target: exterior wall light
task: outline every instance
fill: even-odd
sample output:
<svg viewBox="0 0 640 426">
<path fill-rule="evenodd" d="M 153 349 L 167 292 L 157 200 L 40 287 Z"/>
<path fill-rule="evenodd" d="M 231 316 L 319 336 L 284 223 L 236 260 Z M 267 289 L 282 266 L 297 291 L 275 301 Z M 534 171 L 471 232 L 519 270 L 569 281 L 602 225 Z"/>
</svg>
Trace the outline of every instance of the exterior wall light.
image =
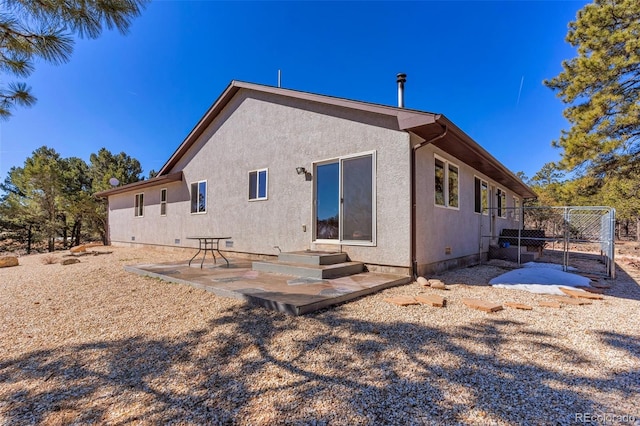
<svg viewBox="0 0 640 426">
<path fill-rule="evenodd" d="M 303 167 L 296 167 L 296 171 L 298 175 L 306 174 L 307 173 L 305 168 Z"/>
</svg>

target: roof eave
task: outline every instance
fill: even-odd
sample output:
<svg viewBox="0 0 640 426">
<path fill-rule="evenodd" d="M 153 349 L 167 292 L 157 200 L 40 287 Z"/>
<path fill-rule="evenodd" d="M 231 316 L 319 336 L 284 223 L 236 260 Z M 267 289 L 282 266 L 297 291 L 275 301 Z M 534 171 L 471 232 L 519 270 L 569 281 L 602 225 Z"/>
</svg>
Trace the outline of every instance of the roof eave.
<svg viewBox="0 0 640 426">
<path fill-rule="evenodd" d="M 446 137 L 438 138 L 433 142 L 435 146 L 452 155 L 461 161 L 489 177 L 524 198 L 537 198 L 536 194 L 513 173 L 451 121 L 443 115 L 431 115 L 433 119 L 419 114 L 403 118 L 401 130 L 409 131 L 428 141 L 441 134 L 445 126 L 447 130 Z"/>
<path fill-rule="evenodd" d="M 447 126 L 457 137 L 468 149 L 480 158 L 488 163 L 499 175 L 488 174 L 488 176 L 497 180 L 504 185 L 524 198 L 537 198 L 537 194 L 510 170 L 501 163 L 480 145 L 469 136 L 446 117 L 441 114 L 437 121 Z M 446 141 L 440 141 L 435 145 L 445 150 Z M 508 182 L 500 182 L 497 178 L 501 175 L 507 178 Z"/>
<path fill-rule="evenodd" d="M 461 144 L 470 151 L 473 158 L 478 160 L 483 172 L 497 181 L 525 198 L 537 198 L 536 194 L 514 174 L 465 133 L 443 115 L 421 111 L 376 104 L 288 89 L 233 80 L 211 106 L 160 170 L 158 176 L 167 175 L 210 125 L 240 89 L 252 90 L 282 96 L 287 96 L 312 102 L 317 102 L 345 108 L 356 109 L 373 113 L 396 117 L 398 124 L 397 130 L 412 132 L 428 140 L 432 136 L 438 134 L 440 125 L 446 125 L 457 142 Z M 437 141 L 435 145 L 448 152 L 457 150 L 447 144 L 451 137 L 446 137 Z M 110 194 L 115 190 L 103 191 Z M 461 160 L 466 160 L 457 156 Z"/>
<path fill-rule="evenodd" d="M 168 174 L 161 176 L 157 176 L 153 178 L 132 183 L 95 193 L 94 196 L 100 198 L 107 198 L 112 195 L 129 192 L 136 190 L 144 189 L 145 188 L 183 180 L 183 174 L 181 170 L 180 172 Z"/>
<path fill-rule="evenodd" d="M 159 175 L 163 175 L 169 172 L 172 168 L 193 144 L 197 139 L 207 128 L 237 91 L 241 88 L 236 81 L 232 81 L 211 106 L 199 121 L 158 172 Z"/>
<path fill-rule="evenodd" d="M 192 146 L 240 89 L 252 90 L 276 95 L 293 97 L 298 99 L 352 109 L 357 109 L 371 113 L 397 117 L 400 131 L 405 127 L 412 127 L 434 123 L 436 116 L 432 113 L 364 102 L 294 90 L 233 80 L 211 106 L 160 170 L 159 175 L 168 173 Z"/>
</svg>

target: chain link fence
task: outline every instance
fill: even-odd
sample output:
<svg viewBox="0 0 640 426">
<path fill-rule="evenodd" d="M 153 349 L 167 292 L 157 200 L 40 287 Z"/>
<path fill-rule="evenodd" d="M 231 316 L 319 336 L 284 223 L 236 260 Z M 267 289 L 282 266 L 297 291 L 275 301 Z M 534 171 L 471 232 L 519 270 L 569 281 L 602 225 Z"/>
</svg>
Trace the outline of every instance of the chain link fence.
<svg viewBox="0 0 640 426">
<path fill-rule="evenodd" d="M 615 261 L 614 257 L 615 249 L 615 209 L 608 207 L 597 206 L 591 207 L 574 206 L 554 207 L 523 207 L 524 230 L 543 230 L 544 234 L 545 248 L 555 250 L 562 250 L 563 258 L 563 266 L 565 270 L 570 266 L 571 257 L 583 249 L 591 251 L 598 250 L 606 270 L 606 275 L 615 279 Z"/>
</svg>

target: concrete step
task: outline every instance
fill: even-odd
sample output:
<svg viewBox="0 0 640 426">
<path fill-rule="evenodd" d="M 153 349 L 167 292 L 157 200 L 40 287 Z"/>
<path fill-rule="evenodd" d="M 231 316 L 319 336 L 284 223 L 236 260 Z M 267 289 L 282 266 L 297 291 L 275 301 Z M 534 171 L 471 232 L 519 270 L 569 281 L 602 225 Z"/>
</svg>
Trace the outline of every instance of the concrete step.
<svg viewBox="0 0 640 426">
<path fill-rule="evenodd" d="M 262 262 L 252 262 L 252 270 L 257 271 L 282 274 L 308 278 L 323 279 L 328 279 L 351 275 L 363 272 L 364 268 L 364 264 L 360 262 L 344 262 L 328 265 L 320 265 L 304 264 L 278 261 L 270 262 L 260 261 Z"/>
<path fill-rule="evenodd" d="M 313 251 L 298 251 L 296 252 L 291 252 L 279 253 L 278 260 L 282 262 L 310 265 L 328 265 L 332 264 L 343 263 L 347 261 L 347 254 L 344 253 Z"/>
</svg>

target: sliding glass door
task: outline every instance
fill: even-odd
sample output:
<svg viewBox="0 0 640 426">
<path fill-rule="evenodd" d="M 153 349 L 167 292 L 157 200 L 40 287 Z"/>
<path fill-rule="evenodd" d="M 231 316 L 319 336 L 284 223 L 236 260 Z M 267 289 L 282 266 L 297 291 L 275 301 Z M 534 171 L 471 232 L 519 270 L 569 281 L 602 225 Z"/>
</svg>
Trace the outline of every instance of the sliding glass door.
<svg viewBox="0 0 640 426">
<path fill-rule="evenodd" d="M 315 240 L 322 240 L 360 244 L 375 244 L 375 153 L 367 153 L 338 159 L 316 164 L 314 170 L 315 180 Z"/>
<path fill-rule="evenodd" d="M 324 240 L 338 240 L 339 234 L 339 207 L 340 203 L 339 186 L 339 162 L 331 162 L 325 164 L 317 165 L 315 169 L 316 199 L 315 203 L 316 229 L 315 239 Z"/>
</svg>

